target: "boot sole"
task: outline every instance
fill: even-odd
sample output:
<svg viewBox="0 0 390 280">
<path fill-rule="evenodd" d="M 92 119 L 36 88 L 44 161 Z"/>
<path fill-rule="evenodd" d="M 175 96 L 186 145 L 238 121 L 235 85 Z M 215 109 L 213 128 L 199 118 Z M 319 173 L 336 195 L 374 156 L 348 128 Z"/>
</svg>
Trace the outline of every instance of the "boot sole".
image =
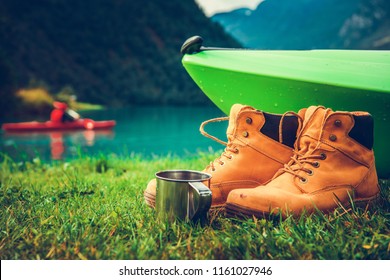
<svg viewBox="0 0 390 280">
<path fill-rule="evenodd" d="M 365 208 L 369 209 L 370 208 L 374 205 L 381 203 L 382 199 L 382 197 L 380 191 L 377 195 L 367 198 L 360 199 L 356 199 L 351 202 L 349 202 L 343 207 L 347 210 L 349 210 L 353 208 Z"/>
<path fill-rule="evenodd" d="M 147 192 L 144 192 L 144 198 L 147 205 L 152 208 L 155 208 L 155 204 L 156 196 Z"/>
<path fill-rule="evenodd" d="M 270 215 L 270 212 L 260 211 L 246 207 L 231 203 L 226 203 L 225 207 L 225 211 L 226 217 L 231 217 L 246 218 L 253 217 L 253 216 L 257 218 L 264 218 Z"/>
<path fill-rule="evenodd" d="M 274 215 L 278 215 L 278 213 L 272 213 L 268 211 L 261 211 L 232 203 L 226 203 L 225 208 L 225 213 L 227 217 L 235 217 L 248 218 L 252 217 L 261 218 L 265 218 L 270 217 Z M 342 206 L 347 212 L 353 208 L 357 208 L 366 209 L 381 202 L 382 198 L 380 192 L 378 194 L 369 198 L 359 199 L 353 200 L 353 202 Z M 324 211 L 324 213 L 329 213 L 329 211 Z M 332 211 L 336 209 L 335 207 Z"/>
</svg>

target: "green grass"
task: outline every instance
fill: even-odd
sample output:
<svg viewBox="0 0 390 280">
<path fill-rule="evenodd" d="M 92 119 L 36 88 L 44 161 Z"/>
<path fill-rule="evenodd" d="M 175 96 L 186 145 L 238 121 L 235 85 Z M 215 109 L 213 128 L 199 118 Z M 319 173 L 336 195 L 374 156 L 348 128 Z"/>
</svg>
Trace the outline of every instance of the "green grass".
<svg viewBox="0 0 390 280">
<path fill-rule="evenodd" d="M 194 157 L 181 158 L 172 156 L 143 159 L 137 155 L 127 158 L 108 157 L 82 158 L 66 162 L 45 163 L 38 161 L 17 163 L 5 158 L 0 165 L 0 259 L 7 259 L 188 259 L 390 259 L 389 181 L 381 181 L 383 192 L 383 202 L 369 210 L 357 208 L 345 214 L 340 208 L 330 215 L 315 214 L 281 220 L 249 219 L 244 220 L 229 218 L 219 215 L 212 216 L 205 226 L 177 222 L 170 224 L 156 220 L 154 210 L 146 206 L 143 199 L 143 191 L 148 181 L 153 178 L 155 172 L 162 169 L 183 168 L 200 170 L 217 155 L 201 155 Z"/>
</svg>

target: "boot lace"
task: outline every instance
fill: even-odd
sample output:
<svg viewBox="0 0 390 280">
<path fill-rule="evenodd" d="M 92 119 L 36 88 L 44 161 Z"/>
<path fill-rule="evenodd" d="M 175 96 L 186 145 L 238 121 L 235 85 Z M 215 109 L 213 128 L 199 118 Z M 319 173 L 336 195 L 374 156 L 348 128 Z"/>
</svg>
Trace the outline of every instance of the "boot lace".
<svg viewBox="0 0 390 280">
<path fill-rule="evenodd" d="M 230 117 L 218 117 L 220 118 L 216 118 L 205 121 L 201 123 L 200 130 L 201 134 L 208 138 L 209 138 L 225 146 L 226 146 L 220 157 L 211 162 L 210 162 L 209 166 L 210 166 L 212 171 L 215 171 L 215 163 L 219 164 L 224 166 L 225 162 L 222 158 L 226 158 L 230 160 L 233 158 L 233 154 L 237 154 L 239 151 L 236 144 L 233 144 L 228 137 L 228 142 L 223 141 L 216 137 L 211 135 L 204 130 L 205 125 L 215 122 L 228 121 Z"/>
<path fill-rule="evenodd" d="M 319 168 L 320 164 L 319 160 L 324 160 L 326 159 L 326 155 L 325 153 L 315 154 L 302 154 L 297 151 L 294 151 L 294 155 L 292 156 L 290 161 L 289 163 L 284 165 L 282 169 L 282 171 L 292 174 L 294 176 L 298 177 L 302 183 L 306 183 L 308 179 L 307 178 L 303 176 L 298 174 L 299 171 L 302 171 L 306 173 L 310 176 L 314 173 L 313 169 L 308 168 L 303 166 L 306 162 L 315 168 Z"/>
<path fill-rule="evenodd" d="M 303 154 L 299 152 L 298 144 L 300 136 L 299 135 L 296 141 L 296 146 L 294 150 L 294 154 L 291 158 L 290 162 L 284 165 L 280 172 L 286 172 L 291 174 L 294 176 L 299 178 L 301 183 L 307 183 L 308 179 L 303 176 L 298 174 L 299 171 L 302 171 L 306 173 L 310 176 L 312 176 L 314 171 L 311 169 L 304 167 L 304 164 L 307 163 L 311 165 L 315 168 L 317 168 L 320 166 L 320 162 L 317 160 L 325 160 L 327 155 L 323 152 L 319 154 L 305 153 Z M 326 109 L 323 115 L 321 123 L 321 127 L 323 127 L 326 121 L 326 118 L 331 109 Z M 299 129 L 301 135 L 303 129 L 301 126 Z M 306 192 L 298 186 L 297 186 L 302 192 Z M 317 147 L 313 150 L 317 150 L 318 146 Z"/>
<path fill-rule="evenodd" d="M 223 156 L 224 157 L 230 160 L 234 157 L 232 154 L 236 154 L 239 152 L 238 145 L 233 143 L 228 135 L 228 142 L 223 141 L 216 137 L 211 135 L 204 130 L 205 125 L 215 122 L 228 121 L 230 117 L 218 117 L 220 118 L 215 118 L 202 122 L 200 126 L 200 130 L 201 134 L 225 146 L 226 146 L 220 157 L 216 159 L 212 162 L 211 161 L 209 165 L 213 171 L 215 171 L 215 167 L 214 163 L 217 163 L 224 166 Z M 291 115 L 295 115 L 299 119 L 300 119 L 298 131 L 300 131 L 302 122 L 302 117 L 298 114 L 292 111 L 289 111 L 284 113 L 281 117 L 279 127 L 279 142 L 282 143 L 283 141 L 283 120 L 286 116 Z"/>
</svg>

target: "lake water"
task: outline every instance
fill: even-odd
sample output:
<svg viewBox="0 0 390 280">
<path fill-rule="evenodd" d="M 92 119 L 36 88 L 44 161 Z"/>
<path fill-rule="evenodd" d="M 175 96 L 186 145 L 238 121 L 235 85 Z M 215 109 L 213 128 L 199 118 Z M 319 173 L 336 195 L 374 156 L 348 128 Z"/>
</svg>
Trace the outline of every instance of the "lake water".
<svg viewBox="0 0 390 280">
<path fill-rule="evenodd" d="M 141 154 L 146 157 L 154 155 L 172 155 L 184 156 L 197 153 L 198 151 L 219 150 L 224 149 L 222 145 L 200 134 L 199 129 L 201 122 L 213 118 L 225 116 L 218 108 L 212 106 L 208 107 L 140 107 L 110 109 L 99 111 L 92 111 L 80 112 L 83 117 L 98 120 L 116 120 L 117 124 L 113 130 L 98 131 L 45 132 L 37 133 L 18 133 L 0 132 L 0 145 L 1 153 L 5 154 L 17 161 L 22 160 L 30 160 L 34 158 L 39 158 L 43 161 L 76 158 L 85 155 L 96 156 L 114 154 L 121 156 L 126 156 L 132 153 Z M 226 135 L 227 122 L 206 125 L 206 131 L 215 136 L 225 141 Z M 9 122 L 15 122 L 23 120 L 3 120 Z"/>
</svg>

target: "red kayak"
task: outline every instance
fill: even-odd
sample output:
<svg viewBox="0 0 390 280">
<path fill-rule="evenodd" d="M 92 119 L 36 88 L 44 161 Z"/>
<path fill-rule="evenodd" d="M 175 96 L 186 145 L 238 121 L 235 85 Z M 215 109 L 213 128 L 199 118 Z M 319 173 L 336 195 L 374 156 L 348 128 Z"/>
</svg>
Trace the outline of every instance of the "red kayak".
<svg viewBox="0 0 390 280">
<path fill-rule="evenodd" d="M 49 121 L 43 122 L 39 122 L 35 121 L 31 122 L 11 123 L 6 123 L 2 125 L 2 129 L 6 131 L 21 132 L 43 131 L 62 130 L 88 130 L 109 129 L 113 128 L 116 124 L 115 120 L 99 121 L 95 121 L 91 119 L 81 119 L 70 122 L 61 123 Z"/>
</svg>

